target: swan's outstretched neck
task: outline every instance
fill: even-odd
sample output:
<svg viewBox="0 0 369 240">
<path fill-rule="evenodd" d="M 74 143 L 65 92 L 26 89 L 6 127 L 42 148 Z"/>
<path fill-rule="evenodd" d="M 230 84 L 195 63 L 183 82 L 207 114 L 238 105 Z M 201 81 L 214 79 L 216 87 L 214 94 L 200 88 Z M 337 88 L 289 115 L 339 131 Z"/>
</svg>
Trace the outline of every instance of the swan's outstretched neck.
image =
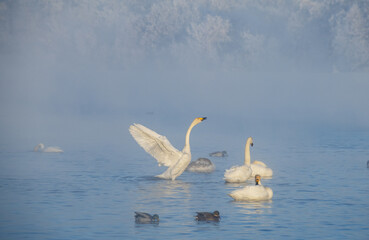
<svg viewBox="0 0 369 240">
<path fill-rule="evenodd" d="M 185 139 L 185 144 L 184 149 L 188 151 L 190 151 L 190 143 L 189 138 L 190 140 L 190 135 L 192 128 L 196 125 L 195 121 L 193 121 L 187 131 Z"/>
<path fill-rule="evenodd" d="M 189 153 L 190 149 L 190 134 L 193 127 L 199 123 L 206 119 L 206 117 L 202 117 L 204 118 L 197 118 L 193 121 L 188 129 L 186 134 L 184 150 L 188 151 Z"/>
<path fill-rule="evenodd" d="M 250 136 L 247 140 L 245 147 L 245 160 L 244 164 L 250 166 L 251 162 L 250 155 L 250 145 L 253 146 L 253 140 Z"/>
</svg>

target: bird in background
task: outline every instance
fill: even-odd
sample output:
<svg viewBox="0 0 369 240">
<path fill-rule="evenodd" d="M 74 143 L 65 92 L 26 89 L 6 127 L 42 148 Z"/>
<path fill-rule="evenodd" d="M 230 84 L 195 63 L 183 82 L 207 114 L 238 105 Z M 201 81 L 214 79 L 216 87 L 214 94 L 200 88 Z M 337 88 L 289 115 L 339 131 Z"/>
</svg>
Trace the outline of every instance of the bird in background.
<svg viewBox="0 0 369 240">
<path fill-rule="evenodd" d="M 231 168 L 226 170 L 224 174 L 224 180 L 227 182 L 234 183 L 245 182 L 252 174 L 252 170 L 250 166 L 250 146 L 253 146 L 252 138 L 250 137 L 249 137 L 246 142 L 245 148 L 244 163 L 243 165 L 239 166 L 234 166 Z"/>
<path fill-rule="evenodd" d="M 34 151 L 36 152 L 38 151 L 48 153 L 61 153 L 64 151 L 59 147 L 52 146 L 48 147 L 45 148 L 44 144 L 42 143 L 41 143 L 39 144 L 38 145 L 34 147 Z"/>
<path fill-rule="evenodd" d="M 246 151 L 245 154 L 245 162 L 246 160 L 246 155 L 248 156 L 247 163 L 248 161 L 248 165 L 250 165 L 252 171 L 252 175 L 251 176 L 259 175 L 262 177 L 272 177 L 273 175 L 273 170 L 267 166 L 264 162 L 256 160 L 251 163 L 250 153 L 250 149 L 247 149 L 247 145 L 250 144 L 253 146 L 253 141 L 252 137 L 249 137 L 247 140 L 246 147 L 245 146 Z"/>
<path fill-rule="evenodd" d="M 228 157 L 228 153 L 225 151 L 217 151 L 215 152 L 209 153 L 209 156 L 214 157 Z"/>
</svg>

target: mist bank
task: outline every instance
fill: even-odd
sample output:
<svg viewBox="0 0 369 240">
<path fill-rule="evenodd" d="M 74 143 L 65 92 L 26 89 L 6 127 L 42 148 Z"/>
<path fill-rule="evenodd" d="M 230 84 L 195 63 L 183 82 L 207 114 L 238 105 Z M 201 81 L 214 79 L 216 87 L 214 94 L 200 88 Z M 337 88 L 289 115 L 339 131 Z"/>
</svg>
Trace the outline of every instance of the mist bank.
<svg viewBox="0 0 369 240">
<path fill-rule="evenodd" d="M 20 137 L 28 132 L 29 137 L 40 134 L 47 136 L 53 132 L 58 135 L 69 133 L 70 137 L 81 130 L 92 137 L 96 134 L 100 137 L 110 132 L 121 131 L 124 135 L 130 123 L 138 122 L 156 129 L 186 127 L 195 117 L 208 116 L 208 124 L 215 131 L 237 132 L 243 129 L 270 129 L 283 127 L 308 128 L 368 129 L 369 115 L 366 104 L 369 100 L 367 92 L 369 85 L 366 73 L 304 73 L 282 72 L 251 73 L 246 71 L 215 69 L 197 70 L 159 69 L 143 68 L 139 71 L 135 69 L 131 71 L 117 71 L 95 68 L 84 71 L 71 68 L 54 69 L 50 75 L 49 68 L 41 69 L 34 67 L 16 73 L 12 71 L 2 83 L 1 106 L 1 127 L 9 133 L 4 136 L 15 134 Z"/>
<path fill-rule="evenodd" d="M 166 129 L 175 132 L 180 127 L 187 126 L 194 117 L 208 116 L 206 132 L 227 131 L 232 134 L 244 131 L 253 133 L 291 127 L 323 129 L 329 127 L 340 129 L 369 129 L 369 113 L 367 109 L 369 84 L 367 78 L 369 63 L 369 6 L 367 1 L 245 1 L 107 1 L 0 1 L 0 131 L 1 141 L 14 146 L 21 139 L 29 144 L 47 140 L 51 142 L 64 141 L 70 144 L 77 141 L 124 142 L 128 126 L 133 122 L 140 122 L 164 134 Z"/>
</svg>

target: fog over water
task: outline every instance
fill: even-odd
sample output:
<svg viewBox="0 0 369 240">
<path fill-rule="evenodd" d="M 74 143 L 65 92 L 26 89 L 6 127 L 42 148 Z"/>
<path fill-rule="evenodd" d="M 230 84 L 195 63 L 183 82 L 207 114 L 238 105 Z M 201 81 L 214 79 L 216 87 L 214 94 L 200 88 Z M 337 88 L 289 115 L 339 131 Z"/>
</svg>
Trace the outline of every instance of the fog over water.
<svg viewBox="0 0 369 240">
<path fill-rule="evenodd" d="M 367 108 L 369 83 L 368 79 L 369 59 L 369 4 L 365 1 L 307 1 L 263 1 L 256 3 L 252 1 L 70 1 L 1 1 L 0 6 L 1 142 L 14 146 L 23 142 L 29 144 L 40 141 L 83 140 L 85 136 L 117 136 L 125 133 L 128 124 L 141 118 L 151 116 L 151 125 L 168 124 L 168 128 L 186 125 L 194 116 L 209 116 L 214 122 L 214 131 L 237 131 L 241 125 L 251 125 L 262 128 L 284 125 L 311 125 L 315 127 L 368 128 L 369 112 Z"/>
<path fill-rule="evenodd" d="M 38 134 L 45 127 L 58 129 L 74 123 L 74 117 L 93 121 L 101 116 L 110 119 L 131 117 L 137 119 L 140 114 L 153 113 L 162 120 L 175 119 L 187 122 L 195 116 L 212 114 L 220 119 L 236 117 L 251 123 L 257 122 L 274 123 L 278 122 L 291 123 L 302 122 L 332 125 L 368 127 L 369 114 L 366 108 L 368 84 L 367 75 L 369 64 L 368 2 L 364 1 L 263 1 L 257 4 L 250 1 L 93 1 L 84 2 L 78 1 L 0 1 L 1 85 L 1 126 L 3 139 L 16 136 L 17 131 L 28 131 L 30 135 Z"/>
</svg>

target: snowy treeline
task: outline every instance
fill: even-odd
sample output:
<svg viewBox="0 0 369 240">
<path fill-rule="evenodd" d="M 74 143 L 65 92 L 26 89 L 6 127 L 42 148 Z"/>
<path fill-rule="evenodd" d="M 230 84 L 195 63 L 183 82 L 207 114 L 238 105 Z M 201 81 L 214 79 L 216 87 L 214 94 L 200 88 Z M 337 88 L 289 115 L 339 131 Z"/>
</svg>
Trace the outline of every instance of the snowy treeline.
<svg viewBox="0 0 369 240">
<path fill-rule="evenodd" d="M 50 56 L 58 60 L 79 57 L 83 59 L 90 59 L 124 68 L 144 63 L 149 64 L 161 64 L 172 63 L 188 65 L 211 64 L 254 71 L 288 69 L 293 66 L 300 70 L 311 69 L 334 71 L 369 71 L 369 1 L 363 0 L 244 0 L 124 0 L 67 0 L 63 1 L 47 0 L 1 0 L 0 5 L 0 54 L 4 57 L 14 54 L 31 56 L 42 54 Z"/>
</svg>

